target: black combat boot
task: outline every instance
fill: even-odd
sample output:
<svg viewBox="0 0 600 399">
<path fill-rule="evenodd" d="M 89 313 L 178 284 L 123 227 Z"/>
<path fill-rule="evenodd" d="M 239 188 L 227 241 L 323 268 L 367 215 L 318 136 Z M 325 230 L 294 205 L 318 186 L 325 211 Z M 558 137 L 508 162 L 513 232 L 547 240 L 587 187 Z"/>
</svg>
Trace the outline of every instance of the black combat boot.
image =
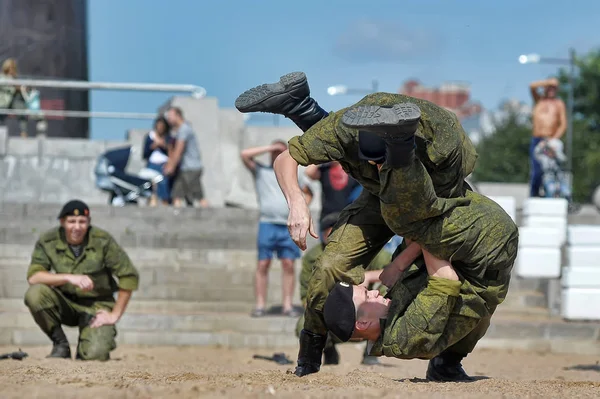
<svg viewBox="0 0 600 399">
<path fill-rule="evenodd" d="M 430 360 L 426 374 L 426 380 L 434 382 L 462 382 L 473 381 L 473 378 L 467 375 L 462 366 L 461 361 L 465 356 L 453 353 L 443 353 Z"/>
<path fill-rule="evenodd" d="M 310 95 L 310 90 L 306 76 L 303 72 L 295 72 L 283 75 L 277 83 L 264 84 L 250 89 L 241 94 L 236 100 L 235 105 L 238 110 L 243 113 L 256 112 L 262 112 L 282 115 L 290 119 L 304 132 L 316 123 L 328 115 Z"/>
<path fill-rule="evenodd" d="M 326 346 L 323 352 L 324 358 L 323 364 L 326 365 L 335 365 L 339 364 L 340 358 L 339 353 L 336 348 L 335 345 L 331 344 L 333 345 Z"/>
<path fill-rule="evenodd" d="M 299 343 L 300 345 L 295 375 L 300 376 L 318 372 L 320 369 L 323 350 L 328 336 L 324 336 L 310 332 L 302 328 L 300 335 Z"/>
<path fill-rule="evenodd" d="M 68 340 L 62 328 L 58 327 L 51 332 L 50 337 L 53 343 L 53 347 L 51 353 L 46 358 L 71 358 L 71 352 Z"/>
<path fill-rule="evenodd" d="M 414 136 L 418 128 L 421 117 L 421 111 L 417 105 L 410 103 L 397 104 L 390 107 L 372 106 L 358 106 L 350 109 L 345 112 L 342 118 L 342 123 L 347 127 L 359 129 L 370 132 L 378 136 L 386 142 L 386 154 L 385 158 L 388 164 L 393 167 L 403 167 L 412 163 L 414 158 L 415 140 Z"/>
</svg>

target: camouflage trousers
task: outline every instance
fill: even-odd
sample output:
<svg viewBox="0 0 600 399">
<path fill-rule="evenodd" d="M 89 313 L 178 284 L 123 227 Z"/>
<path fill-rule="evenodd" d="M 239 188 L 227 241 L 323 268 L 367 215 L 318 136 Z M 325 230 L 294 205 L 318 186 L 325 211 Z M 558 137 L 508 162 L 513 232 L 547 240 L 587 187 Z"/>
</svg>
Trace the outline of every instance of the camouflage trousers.
<svg viewBox="0 0 600 399">
<path fill-rule="evenodd" d="M 50 336 L 53 330 L 64 325 L 72 327 L 79 327 L 79 338 L 77 348 L 77 358 L 84 360 L 97 360 L 104 361 L 109 360 L 111 351 L 116 348 L 115 338 L 117 334 L 115 326 L 104 326 L 96 328 L 92 328 L 88 325 L 97 310 L 104 309 L 110 311 L 114 305 L 114 302 L 97 302 L 83 305 L 67 298 L 58 290 L 42 284 L 37 284 L 29 287 L 25 295 L 25 304 L 29 309 L 35 321 L 45 334 Z"/>
<path fill-rule="evenodd" d="M 456 355 L 463 357 L 471 353 L 479 341 L 486 333 L 498 303 L 502 302 L 508 290 L 510 281 L 510 269 L 498 274 L 488 273 L 476 284 L 472 284 L 458 272 L 460 279 L 460 291 L 456 297 L 457 282 L 438 278 L 432 285 L 425 266 L 423 257 L 419 257 L 402 275 L 400 279 L 390 290 L 386 296 L 392 300 L 385 328 L 380 339 L 371 350 L 373 356 L 389 356 L 406 359 L 430 359 L 442 353 Z"/>
</svg>

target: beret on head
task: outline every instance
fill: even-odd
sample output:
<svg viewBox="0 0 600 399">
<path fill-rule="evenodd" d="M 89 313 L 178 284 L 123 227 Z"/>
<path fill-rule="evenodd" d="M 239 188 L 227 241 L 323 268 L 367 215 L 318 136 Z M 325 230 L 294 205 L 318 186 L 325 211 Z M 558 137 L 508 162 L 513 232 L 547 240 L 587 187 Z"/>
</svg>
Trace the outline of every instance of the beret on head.
<svg viewBox="0 0 600 399">
<path fill-rule="evenodd" d="M 64 205 L 59 214 L 58 219 L 63 218 L 67 216 L 90 216 L 90 211 L 88 206 L 83 202 L 79 200 L 71 200 Z"/>
<path fill-rule="evenodd" d="M 325 302 L 323 312 L 325 324 L 330 331 L 343 342 L 347 342 L 351 337 L 354 331 L 356 320 L 356 311 L 353 300 L 353 286 L 344 282 L 339 282 L 334 287 L 329 294 Z"/>
</svg>

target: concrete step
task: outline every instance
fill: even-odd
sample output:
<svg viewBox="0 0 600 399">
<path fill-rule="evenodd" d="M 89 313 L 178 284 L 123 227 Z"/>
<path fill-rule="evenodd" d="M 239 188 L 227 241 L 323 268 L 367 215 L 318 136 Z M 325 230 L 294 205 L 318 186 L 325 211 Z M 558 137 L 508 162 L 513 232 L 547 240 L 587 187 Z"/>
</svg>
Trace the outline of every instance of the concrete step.
<svg viewBox="0 0 600 399">
<path fill-rule="evenodd" d="M 218 345 L 230 347 L 260 347 L 265 348 L 290 345 L 296 345 L 295 328 L 298 319 L 279 316 L 269 316 L 262 318 L 251 318 L 247 312 L 236 312 L 233 305 L 226 311 L 217 304 L 199 304 L 141 301 L 134 302 L 118 325 L 118 342 L 122 344 L 147 345 Z M 537 340 L 541 342 L 568 341 L 600 344 L 600 322 L 567 322 L 561 319 L 544 314 L 515 314 L 499 311 L 493 318 L 485 338 L 488 342 L 533 342 Z M 1 300 L 0 308 L 0 344 L 23 345 L 48 345 L 48 339 L 37 327 L 26 309 L 13 300 Z M 77 342 L 77 330 L 73 328 L 65 328 L 72 343 Z"/>
<path fill-rule="evenodd" d="M 144 314 L 191 314 L 214 313 L 218 312 L 227 313 L 250 313 L 253 308 L 253 303 L 245 302 L 222 301 L 216 302 L 200 302 L 178 301 L 150 300 L 141 300 L 133 300 L 128 304 L 127 313 Z M 0 298 L 0 312 L 26 312 L 28 311 L 24 304 L 22 299 L 10 298 Z"/>
<path fill-rule="evenodd" d="M 520 291 L 516 290 L 510 289 L 504 301 L 501 306 L 515 309 L 520 308 L 542 308 L 547 307 L 547 298 L 542 292 L 525 290 Z"/>
</svg>

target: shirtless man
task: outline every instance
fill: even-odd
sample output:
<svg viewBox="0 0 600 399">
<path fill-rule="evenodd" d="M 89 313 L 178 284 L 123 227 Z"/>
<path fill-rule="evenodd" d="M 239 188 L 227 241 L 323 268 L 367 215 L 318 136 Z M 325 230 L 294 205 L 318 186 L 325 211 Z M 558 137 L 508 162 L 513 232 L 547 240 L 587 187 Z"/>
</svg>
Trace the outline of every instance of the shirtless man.
<svg viewBox="0 0 600 399">
<path fill-rule="evenodd" d="M 566 117 L 566 108 L 564 102 L 556 96 L 559 83 L 557 79 L 553 78 L 547 80 L 537 81 L 530 84 L 531 94 L 534 102 L 533 117 L 533 133 L 529 151 L 531 163 L 531 174 L 530 197 L 540 197 L 539 191 L 542 184 L 542 179 L 543 175 L 541 166 L 534 156 L 534 150 L 536 146 L 541 140 L 553 138 L 560 139 L 563 135 L 566 129 L 567 124 Z M 545 92 L 542 97 L 537 89 L 545 87 Z"/>
</svg>

